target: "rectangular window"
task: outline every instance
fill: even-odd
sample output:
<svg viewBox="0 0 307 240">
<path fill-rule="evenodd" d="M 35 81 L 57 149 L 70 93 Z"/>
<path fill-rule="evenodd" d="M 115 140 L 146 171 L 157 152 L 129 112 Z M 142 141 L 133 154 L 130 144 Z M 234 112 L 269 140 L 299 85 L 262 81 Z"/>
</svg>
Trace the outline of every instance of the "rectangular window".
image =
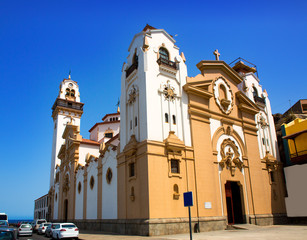
<svg viewBox="0 0 307 240">
<path fill-rule="evenodd" d="M 271 183 L 274 183 L 275 181 L 274 176 L 274 172 L 270 171 L 272 172 L 269 172 Z"/>
<path fill-rule="evenodd" d="M 173 159 L 171 161 L 171 173 L 180 173 L 179 164 L 179 160 Z"/>
<path fill-rule="evenodd" d="M 130 120 L 130 131 L 132 128 L 132 120 Z"/>
<path fill-rule="evenodd" d="M 137 126 L 137 117 L 135 117 L 135 126 Z"/>
<path fill-rule="evenodd" d="M 105 137 L 108 138 L 112 138 L 113 137 L 113 133 L 105 133 Z"/>
<path fill-rule="evenodd" d="M 129 166 L 129 177 L 131 177 L 135 176 L 135 163 L 130 163 Z"/>
<path fill-rule="evenodd" d="M 265 145 L 265 138 L 262 138 L 263 145 Z"/>
</svg>

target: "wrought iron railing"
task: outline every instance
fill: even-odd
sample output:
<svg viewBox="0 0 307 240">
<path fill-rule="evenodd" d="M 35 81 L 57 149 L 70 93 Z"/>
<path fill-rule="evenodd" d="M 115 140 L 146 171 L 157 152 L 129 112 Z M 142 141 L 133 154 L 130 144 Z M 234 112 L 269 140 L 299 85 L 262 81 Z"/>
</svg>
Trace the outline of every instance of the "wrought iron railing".
<svg viewBox="0 0 307 240">
<path fill-rule="evenodd" d="M 307 150 L 302 150 L 304 151 L 300 151 L 296 153 L 290 154 L 290 157 L 293 158 L 301 156 L 306 155 L 306 159 L 307 157 Z"/>
<path fill-rule="evenodd" d="M 53 112 L 57 106 L 70 108 L 78 110 L 83 110 L 83 103 L 75 102 L 69 102 L 64 100 L 58 99 L 57 100 L 54 104 L 52 108 Z"/>
<path fill-rule="evenodd" d="M 176 70 L 177 70 L 177 66 L 176 62 L 171 61 L 160 57 L 157 61 L 158 64 L 160 65 L 164 65 L 172 68 Z"/>
<path fill-rule="evenodd" d="M 135 70 L 138 68 L 138 61 L 134 62 L 126 71 L 126 78 Z"/>
<path fill-rule="evenodd" d="M 265 104 L 265 99 L 261 97 L 257 96 L 254 96 L 254 99 L 256 103 L 260 103 L 265 105 L 266 103 Z"/>
</svg>

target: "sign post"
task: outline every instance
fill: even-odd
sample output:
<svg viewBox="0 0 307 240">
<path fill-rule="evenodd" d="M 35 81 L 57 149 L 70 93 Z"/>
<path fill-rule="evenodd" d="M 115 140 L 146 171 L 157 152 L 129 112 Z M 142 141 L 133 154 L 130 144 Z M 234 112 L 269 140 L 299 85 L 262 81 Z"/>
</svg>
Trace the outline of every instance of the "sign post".
<svg viewBox="0 0 307 240">
<path fill-rule="evenodd" d="M 184 206 L 187 207 L 188 207 L 189 215 L 189 222 L 190 236 L 190 240 L 192 240 L 192 235 L 191 220 L 191 216 L 190 207 L 193 206 L 193 197 L 192 192 L 186 192 L 182 195 L 184 195 Z"/>
</svg>

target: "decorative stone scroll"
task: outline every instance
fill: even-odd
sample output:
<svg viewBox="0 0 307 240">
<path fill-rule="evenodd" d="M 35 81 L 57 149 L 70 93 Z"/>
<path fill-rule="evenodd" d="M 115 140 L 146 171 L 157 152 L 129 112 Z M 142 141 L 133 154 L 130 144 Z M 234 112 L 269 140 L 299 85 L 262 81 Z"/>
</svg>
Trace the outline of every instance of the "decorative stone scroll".
<svg viewBox="0 0 307 240">
<path fill-rule="evenodd" d="M 129 103 L 127 104 L 131 104 L 135 102 L 137 94 L 137 91 L 135 86 L 132 86 L 132 87 L 129 93 L 127 102 Z"/>
<path fill-rule="evenodd" d="M 265 163 L 267 171 L 271 172 L 272 171 L 276 171 L 278 168 L 278 162 L 275 157 L 270 154 L 269 151 L 267 151 L 265 157 L 264 157 L 262 162 Z"/>
<path fill-rule="evenodd" d="M 266 128 L 268 125 L 268 123 L 267 123 L 265 118 L 263 117 L 261 113 L 260 114 L 259 119 L 258 123 L 259 123 L 262 129 Z"/>
<path fill-rule="evenodd" d="M 177 95 L 175 92 L 174 86 L 173 88 L 169 83 L 169 81 L 166 82 L 168 83 L 163 86 L 163 90 L 162 92 L 165 98 L 165 100 L 171 101 L 175 101 L 174 100 Z"/>
<path fill-rule="evenodd" d="M 241 171 L 244 166 L 243 162 L 240 159 L 240 154 L 236 145 L 229 137 L 228 139 L 226 139 L 222 142 L 220 151 L 222 159 L 219 163 L 219 165 L 223 168 L 225 167 L 230 170 L 232 177 L 233 175 L 234 177 L 236 168 L 237 168 Z M 228 147 L 228 151 L 227 149 Z"/>
</svg>

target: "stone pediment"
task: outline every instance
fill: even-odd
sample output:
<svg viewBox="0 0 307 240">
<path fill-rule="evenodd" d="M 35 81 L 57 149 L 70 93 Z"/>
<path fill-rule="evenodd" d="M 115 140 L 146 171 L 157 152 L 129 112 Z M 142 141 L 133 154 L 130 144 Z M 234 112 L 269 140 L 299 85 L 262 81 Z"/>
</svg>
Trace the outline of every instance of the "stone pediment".
<svg viewBox="0 0 307 240">
<path fill-rule="evenodd" d="M 80 131 L 79 126 L 68 123 L 66 126 L 62 136 L 64 139 L 71 138 L 78 140 L 80 140 L 81 142 L 82 138 L 80 134 L 79 135 Z"/>
<path fill-rule="evenodd" d="M 200 81 L 190 82 L 184 85 L 183 89 L 189 94 L 191 93 L 192 94 L 200 96 L 208 99 L 214 96 L 213 95 L 211 88 L 212 88 L 212 80 L 205 80 Z M 199 75 L 195 78 L 191 78 L 192 81 L 197 79 L 201 79 L 204 77 L 201 75 Z"/>
<path fill-rule="evenodd" d="M 170 151 L 175 152 L 181 152 L 185 147 L 185 145 L 183 141 L 181 140 L 176 136 L 174 131 L 170 131 L 169 134 L 169 135 L 164 141 L 165 144 L 167 149 Z"/>
<path fill-rule="evenodd" d="M 125 146 L 123 151 L 124 151 L 126 156 L 130 156 L 135 154 L 136 153 L 138 141 L 136 140 L 135 135 L 131 135 L 131 137 L 127 145 Z"/>
<path fill-rule="evenodd" d="M 203 76 L 213 70 L 216 71 L 218 70 L 225 73 L 231 79 L 233 80 L 236 85 L 242 82 L 243 81 L 242 77 L 227 64 L 223 61 L 207 60 L 203 60 L 196 65 L 201 72 Z"/>
<path fill-rule="evenodd" d="M 242 111 L 250 113 L 255 115 L 256 114 L 260 111 L 260 108 L 252 101 L 243 93 L 240 91 L 239 91 L 235 93 L 236 97 L 239 101 L 238 108 Z"/>
</svg>

